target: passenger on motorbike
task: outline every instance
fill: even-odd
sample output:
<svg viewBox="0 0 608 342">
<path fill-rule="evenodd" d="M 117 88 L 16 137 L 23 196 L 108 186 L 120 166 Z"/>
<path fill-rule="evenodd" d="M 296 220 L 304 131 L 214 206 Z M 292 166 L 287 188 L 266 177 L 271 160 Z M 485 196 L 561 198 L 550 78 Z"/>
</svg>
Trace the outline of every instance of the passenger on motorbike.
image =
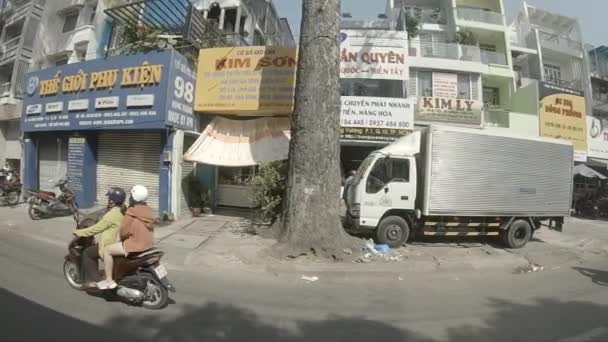
<svg viewBox="0 0 608 342">
<path fill-rule="evenodd" d="M 119 232 L 120 242 L 107 246 L 103 251 L 103 256 L 106 278 L 107 279 L 96 284 L 101 289 L 112 289 L 118 287 L 113 278 L 113 256 L 128 256 L 129 253 L 136 253 L 145 251 L 152 248 L 154 244 L 153 230 L 154 230 L 154 221 L 152 210 L 146 203 L 148 196 L 148 191 L 144 186 L 136 185 L 131 191 L 130 202 Z"/>
<path fill-rule="evenodd" d="M 110 189 L 106 195 L 108 198 L 107 207 L 109 210 L 97 224 L 88 228 L 74 231 L 74 235 L 81 237 L 90 237 L 94 236 L 97 244 L 90 246 L 83 251 L 82 265 L 84 270 L 85 281 L 86 281 L 85 287 L 94 287 L 96 281 L 99 281 L 98 262 L 104 248 L 116 242 L 126 209 L 124 205 L 126 198 L 126 192 L 121 188 L 116 187 Z"/>
</svg>

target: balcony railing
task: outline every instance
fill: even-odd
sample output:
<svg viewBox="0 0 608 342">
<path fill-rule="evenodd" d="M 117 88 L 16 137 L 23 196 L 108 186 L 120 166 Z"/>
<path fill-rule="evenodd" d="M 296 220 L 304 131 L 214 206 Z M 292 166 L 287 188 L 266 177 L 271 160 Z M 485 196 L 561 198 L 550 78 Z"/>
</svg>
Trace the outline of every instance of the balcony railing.
<svg viewBox="0 0 608 342">
<path fill-rule="evenodd" d="M 459 7 L 457 10 L 459 18 L 463 20 L 477 22 L 499 25 L 504 25 L 503 15 L 500 13 L 479 9 Z"/>
<path fill-rule="evenodd" d="M 545 76 L 544 81 L 548 83 L 563 87 L 572 89 L 577 90 L 582 90 L 580 83 L 575 80 L 573 81 L 564 80 Z"/>
<path fill-rule="evenodd" d="M 506 55 L 503 53 L 481 50 L 481 60 L 483 64 L 491 64 L 508 65 Z"/>
<path fill-rule="evenodd" d="M 559 36 L 559 35 L 542 31 L 539 31 L 539 37 L 541 42 L 543 46 L 551 48 L 565 49 L 573 51 L 577 53 L 582 52 L 582 43 L 565 37 Z"/>
<path fill-rule="evenodd" d="M 11 82 L 0 83 L 0 97 L 6 97 L 8 93 L 9 97 L 10 96 L 11 84 Z"/>
<path fill-rule="evenodd" d="M 2 44 L 2 52 L 5 54 L 7 54 L 12 50 L 18 47 L 21 37 L 22 36 L 17 36 L 8 40 Z"/>
<path fill-rule="evenodd" d="M 510 113 L 508 110 L 498 107 L 493 106 L 484 108 L 484 127 L 491 127 L 510 128 Z"/>
<path fill-rule="evenodd" d="M 476 46 L 471 46 L 449 43 L 441 43 L 421 42 L 419 41 L 418 47 L 419 57 L 448 59 L 477 62 L 481 62 L 480 49 Z"/>
<path fill-rule="evenodd" d="M 420 23 L 437 24 L 445 25 L 447 21 L 446 18 L 445 13 L 438 8 L 434 9 L 420 8 L 415 7 L 413 8 L 406 8 L 405 13 L 418 19 Z"/>
</svg>

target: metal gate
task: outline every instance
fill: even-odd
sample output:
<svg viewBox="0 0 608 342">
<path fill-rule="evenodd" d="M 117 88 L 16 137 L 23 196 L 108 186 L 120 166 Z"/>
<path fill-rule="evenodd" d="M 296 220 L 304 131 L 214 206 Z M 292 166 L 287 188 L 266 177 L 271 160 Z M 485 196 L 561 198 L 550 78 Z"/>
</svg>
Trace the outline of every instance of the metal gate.
<svg viewBox="0 0 608 342">
<path fill-rule="evenodd" d="M 61 179 L 65 178 L 67 173 L 67 164 L 68 144 L 66 139 L 55 137 L 50 138 L 41 138 L 38 143 L 39 171 L 39 188 L 43 191 L 57 191 L 55 184 Z"/>
<path fill-rule="evenodd" d="M 189 209 L 191 205 L 191 198 L 196 191 L 200 191 L 200 189 L 191 189 L 190 177 L 196 177 L 196 163 L 183 160 L 183 156 L 188 149 L 193 145 L 197 137 L 188 134 L 184 134 L 183 142 L 181 168 L 181 190 L 179 194 L 180 201 L 179 214 L 181 218 L 189 216 Z"/>
<path fill-rule="evenodd" d="M 105 196 L 108 189 L 116 186 L 124 188 L 128 193 L 134 185 L 141 185 L 146 186 L 149 192 L 148 204 L 157 214 L 159 205 L 159 166 L 161 150 L 161 138 L 160 133 L 105 132 L 99 135 L 98 146 L 97 179 L 97 201 L 104 204 L 107 200 Z"/>
</svg>

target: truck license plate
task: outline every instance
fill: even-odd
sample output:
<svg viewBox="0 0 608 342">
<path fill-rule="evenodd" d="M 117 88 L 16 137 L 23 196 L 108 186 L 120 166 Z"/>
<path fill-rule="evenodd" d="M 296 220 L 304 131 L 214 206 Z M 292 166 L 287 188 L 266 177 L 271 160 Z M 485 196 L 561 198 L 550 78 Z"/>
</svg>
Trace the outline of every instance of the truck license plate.
<svg viewBox="0 0 608 342">
<path fill-rule="evenodd" d="M 162 279 L 166 277 L 167 276 L 167 272 L 164 266 L 162 265 L 158 265 L 154 270 L 159 279 Z"/>
</svg>

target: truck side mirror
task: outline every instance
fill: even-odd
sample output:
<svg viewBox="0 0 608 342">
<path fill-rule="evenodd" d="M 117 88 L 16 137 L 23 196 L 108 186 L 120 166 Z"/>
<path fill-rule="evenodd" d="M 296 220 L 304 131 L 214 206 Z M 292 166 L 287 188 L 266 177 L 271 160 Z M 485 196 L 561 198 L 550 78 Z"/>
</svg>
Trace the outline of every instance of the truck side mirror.
<svg viewBox="0 0 608 342">
<path fill-rule="evenodd" d="M 387 187 L 385 187 L 384 190 L 385 193 L 388 193 L 389 192 L 389 188 Z"/>
</svg>

